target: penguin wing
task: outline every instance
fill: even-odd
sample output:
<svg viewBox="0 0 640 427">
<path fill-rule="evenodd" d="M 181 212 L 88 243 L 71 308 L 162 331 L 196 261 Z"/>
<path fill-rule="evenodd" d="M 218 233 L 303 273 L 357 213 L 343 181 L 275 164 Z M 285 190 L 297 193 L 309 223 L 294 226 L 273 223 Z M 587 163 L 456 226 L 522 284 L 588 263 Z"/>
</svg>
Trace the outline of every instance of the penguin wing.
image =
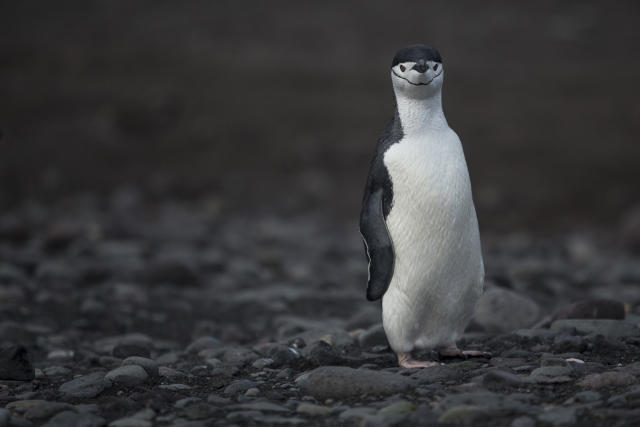
<svg viewBox="0 0 640 427">
<path fill-rule="evenodd" d="M 364 241 L 365 251 L 368 262 L 368 282 L 366 295 L 368 300 L 373 301 L 381 298 L 386 291 L 393 276 L 395 258 L 392 241 L 387 228 L 383 208 L 384 187 L 380 187 L 365 195 L 360 218 L 360 231 Z"/>
</svg>

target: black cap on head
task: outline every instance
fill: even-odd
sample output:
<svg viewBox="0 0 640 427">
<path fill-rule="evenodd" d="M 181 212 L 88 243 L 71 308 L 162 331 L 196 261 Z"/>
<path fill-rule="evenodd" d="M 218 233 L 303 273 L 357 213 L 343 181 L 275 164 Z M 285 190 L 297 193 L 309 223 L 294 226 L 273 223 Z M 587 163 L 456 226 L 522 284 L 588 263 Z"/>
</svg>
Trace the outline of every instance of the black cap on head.
<svg viewBox="0 0 640 427">
<path fill-rule="evenodd" d="M 395 55 L 392 62 L 392 67 L 403 62 L 416 62 L 421 59 L 428 61 L 442 62 L 441 56 L 437 50 L 429 46 L 420 44 L 418 44 L 409 46 L 398 51 Z"/>
</svg>

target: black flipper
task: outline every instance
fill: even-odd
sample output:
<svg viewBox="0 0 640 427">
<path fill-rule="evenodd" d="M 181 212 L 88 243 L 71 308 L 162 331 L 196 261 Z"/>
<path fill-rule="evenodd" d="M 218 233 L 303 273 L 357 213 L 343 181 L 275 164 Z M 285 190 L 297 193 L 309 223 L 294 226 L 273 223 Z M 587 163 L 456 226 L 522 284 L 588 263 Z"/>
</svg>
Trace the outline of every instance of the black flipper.
<svg viewBox="0 0 640 427">
<path fill-rule="evenodd" d="M 386 225 L 386 219 L 391 209 L 393 202 L 393 192 L 392 183 L 383 161 L 384 154 L 391 145 L 400 141 L 403 135 L 397 112 L 394 118 L 386 127 L 378 143 L 376 151 L 372 161 L 365 190 L 360 218 L 360 230 L 364 240 L 365 250 L 369 264 L 369 274 L 367 290 L 367 299 L 373 301 L 381 298 L 387 290 L 393 276 L 395 257 L 392 240 Z"/>
<path fill-rule="evenodd" d="M 360 221 L 360 230 L 362 234 L 365 246 L 365 250 L 369 264 L 368 271 L 367 299 L 373 301 L 381 298 L 386 291 L 393 276 L 395 256 L 391 239 L 388 232 L 383 212 L 383 189 L 379 188 L 369 196 L 363 205 Z"/>
</svg>

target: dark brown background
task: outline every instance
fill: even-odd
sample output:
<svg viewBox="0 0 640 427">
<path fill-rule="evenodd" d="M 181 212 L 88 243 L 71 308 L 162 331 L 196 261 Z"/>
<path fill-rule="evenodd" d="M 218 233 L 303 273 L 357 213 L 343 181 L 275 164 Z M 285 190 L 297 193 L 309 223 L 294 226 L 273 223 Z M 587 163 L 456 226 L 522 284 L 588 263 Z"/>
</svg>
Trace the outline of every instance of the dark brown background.
<svg viewBox="0 0 640 427">
<path fill-rule="evenodd" d="M 82 190 L 102 195 L 127 185 L 158 197 L 218 197 L 226 212 L 280 211 L 296 213 L 315 209 L 355 223 L 370 155 L 393 106 L 387 68 L 395 50 L 410 43 L 425 42 L 441 50 L 447 72 L 443 98 L 448 119 L 463 141 L 472 177 L 482 227 L 495 229 L 576 227 L 596 225 L 617 226 L 626 209 L 638 202 L 640 113 L 638 74 L 640 70 L 639 7 L 637 2 L 448 2 L 325 2 L 217 2 L 102 1 L 48 2 L 3 1 L 0 5 L 0 201 L 4 206 L 30 198 L 53 199 Z"/>
</svg>

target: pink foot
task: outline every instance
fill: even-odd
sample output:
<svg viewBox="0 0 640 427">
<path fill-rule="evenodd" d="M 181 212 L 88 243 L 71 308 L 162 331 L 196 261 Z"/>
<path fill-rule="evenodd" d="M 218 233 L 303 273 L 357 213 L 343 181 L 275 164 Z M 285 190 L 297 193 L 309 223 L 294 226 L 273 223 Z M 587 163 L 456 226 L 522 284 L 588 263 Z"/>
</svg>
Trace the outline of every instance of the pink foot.
<svg viewBox="0 0 640 427">
<path fill-rule="evenodd" d="M 454 344 L 447 347 L 443 348 L 438 351 L 441 356 L 446 357 L 454 357 L 458 356 L 465 357 L 491 357 L 490 353 L 477 350 L 462 350 L 458 348 L 455 344 Z"/>
<path fill-rule="evenodd" d="M 416 360 L 412 358 L 410 353 L 397 353 L 398 362 L 401 367 L 408 368 L 425 368 L 440 365 L 440 363 L 432 361 L 424 361 Z"/>
</svg>

